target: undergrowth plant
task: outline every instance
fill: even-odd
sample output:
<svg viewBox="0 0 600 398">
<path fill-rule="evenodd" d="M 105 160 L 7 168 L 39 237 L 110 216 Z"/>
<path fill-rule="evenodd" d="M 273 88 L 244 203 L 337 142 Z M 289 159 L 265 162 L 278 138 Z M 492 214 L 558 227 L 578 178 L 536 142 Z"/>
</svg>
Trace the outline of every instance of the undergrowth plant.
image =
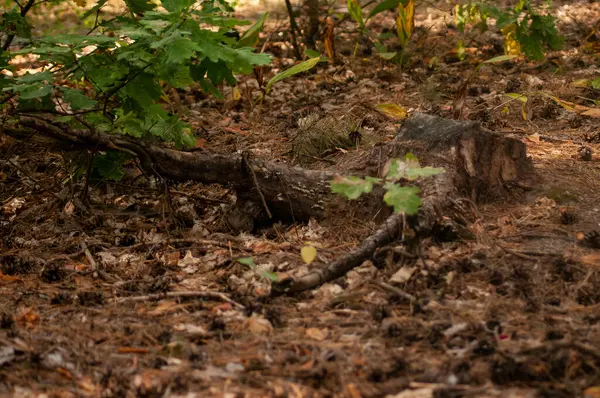
<svg viewBox="0 0 600 398">
<path fill-rule="evenodd" d="M 502 8 L 496 6 L 494 1 L 488 0 L 484 1 L 469 1 L 465 3 L 455 5 L 454 12 L 457 28 L 460 32 L 464 33 L 469 25 L 482 32 L 488 31 L 490 19 L 494 19 L 497 27 L 504 37 L 504 45 L 506 54 L 515 55 L 523 54 L 529 58 L 538 61 L 543 60 L 547 50 L 557 50 L 561 48 L 564 40 L 555 27 L 556 19 L 545 10 L 534 7 L 530 0 L 519 0 L 515 6 Z M 460 58 L 464 58 L 464 41 L 460 39 L 457 46 L 457 53 Z"/>
<path fill-rule="evenodd" d="M 413 154 L 407 153 L 402 160 L 398 159 L 392 159 L 386 165 L 384 172 L 385 178 L 366 177 L 362 178 L 353 176 L 337 176 L 331 183 L 332 192 L 337 193 L 344 197 L 353 200 L 357 199 L 362 195 L 366 193 L 370 193 L 375 185 L 382 185 L 386 192 L 383 199 L 385 203 L 392 207 L 396 213 L 404 213 L 408 215 L 416 214 L 421 206 L 421 200 L 419 196 L 420 189 L 416 186 L 407 186 L 406 183 L 411 183 L 418 179 L 433 176 L 443 172 L 443 168 L 425 167 L 421 167 L 417 158 Z"/>
<path fill-rule="evenodd" d="M 115 16 L 105 16 L 102 11 L 108 0 L 100 0 L 81 17 L 85 20 L 93 19 L 93 27 L 84 33 L 37 36 L 27 13 L 38 4 L 31 0 L 25 4 L 15 0 L 12 7 L 1 14 L 0 24 L 3 40 L 0 55 L 0 107 L 5 116 L 4 123 L 13 122 L 23 115 L 52 114 L 60 121 L 74 128 L 121 134 L 148 141 L 166 141 L 179 148 L 194 145 L 195 140 L 190 127 L 168 103 L 168 91 L 198 85 L 203 92 L 222 97 L 218 86 L 224 84 L 236 85 L 236 74 L 251 74 L 256 66 L 270 63 L 270 55 L 255 52 L 258 35 L 264 23 L 264 16 L 238 39 L 227 33 L 236 27 L 251 23 L 230 17 L 231 8 L 225 0 L 163 0 L 159 3 L 143 0 L 125 0 L 125 12 Z M 43 66 L 38 72 L 20 75 L 12 60 L 19 56 L 35 56 Z M 10 46 L 15 38 L 20 38 L 21 48 L 13 50 Z"/>
</svg>

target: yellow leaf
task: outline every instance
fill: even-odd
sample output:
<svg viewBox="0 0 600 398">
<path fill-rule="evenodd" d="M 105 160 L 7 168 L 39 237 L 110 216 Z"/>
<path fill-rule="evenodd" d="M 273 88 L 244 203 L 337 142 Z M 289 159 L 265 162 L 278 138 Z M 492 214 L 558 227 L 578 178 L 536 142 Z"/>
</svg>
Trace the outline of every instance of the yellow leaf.
<svg viewBox="0 0 600 398">
<path fill-rule="evenodd" d="M 516 24 L 510 24 L 503 28 L 501 31 L 504 37 L 504 43 L 505 53 L 509 55 L 521 55 L 521 50 L 520 43 L 516 39 Z"/>
<path fill-rule="evenodd" d="M 412 35 L 413 30 L 414 26 L 414 0 L 411 0 L 404 6 L 401 2 L 398 8 L 399 12 L 397 19 L 397 33 L 401 43 L 403 47 L 405 47 Z"/>
<path fill-rule="evenodd" d="M 306 264 L 309 264 L 316 258 L 317 252 L 316 248 L 312 246 L 304 246 L 301 250 L 301 256 L 303 260 Z"/>
<path fill-rule="evenodd" d="M 74 0 L 77 5 L 81 7 L 85 7 L 87 4 L 86 0 Z"/>
<path fill-rule="evenodd" d="M 376 105 L 376 109 L 382 113 L 393 118 L 401 120 L 406 118 L 408 112 L 404 108 L 398 105 L 391 103 L 384 103 Z"/>
<path fill-rule="evenodd" d="M 237 101 L 241 99 L 241 93 L 237 86 L 234 86 L 232 90 L 232 99 L 235 101 Z"/>
<path fill-rule="evenodd" d="M 582 79 L 578 80 L 572 81 L 570 85 L 573 87 L 581 87 L 585 88 L 589 86 L 590 86 L 590 80 L 588 79 Z"/>
</svg>

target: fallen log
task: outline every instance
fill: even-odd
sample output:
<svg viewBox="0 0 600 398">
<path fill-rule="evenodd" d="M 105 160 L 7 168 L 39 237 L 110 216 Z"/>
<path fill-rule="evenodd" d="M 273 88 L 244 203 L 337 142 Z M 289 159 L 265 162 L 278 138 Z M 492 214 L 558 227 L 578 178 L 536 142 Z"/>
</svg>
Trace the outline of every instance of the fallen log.
<svg viewBox="0 0 600 398">
<path fill-rule="evenodd" d="M 371 217 L 376 214 L 386 222 L 357 249 L 326 267 L 282 282 L 274 288 L 274 292 L 292 293 L 308 289 L 341 276 L 370 257 L 378 247 L 396 239 L 404 226 L 404 217 L 392 214 L 391 209 L 382 203 L 382 190 L 376 190 L 357 201 L 347 201 L 332 193 L 329 185 L 335 172 L 310 170 L 281 163 L 270 163 L 245 154 L 221 154 L 202 151 L 186 152 L 143 143 L 129 138 L 85 129 L 74 129 L 67 125 L 32 117 L 22 117 L 18 124 L 0 126 L 0 132 L 16 138 L 36 142 L 46 146 L 58 144 L 64 149 L 119 150 L 137 156 L 146 171 L 170 180 L 228 184 L 235 188 L 238 200 L 232 214 L 246 218 L 243 229 L 251 229 L 257 224 L 278 220 L 303 222 L 311 218 L 320 219 L 344 216 L 351 212 L 358 217 Z M 462 219 L 452 213 L 462 211 L 456 208 L 454 198 L 467 197 L 474 202 L 504 199 L 517 195 L 532 184 L 533 165 L 526 155 L 525 145 L 521 141 L 483 129 L 476 122 L 460 122 L 417 113 L 407 120 L 393 141 L 376 147 L 354 166 L 359 175 L 381 176 L 382 170 L 388 159 L 402 156 L 409 152 L 415 154 L 423 165 L 445 168 L 445 173 L 418 182 L 423 202 L 419 215 L 411 218 L 411 227 L 422 235 L 430 234 L 443 219 Z"/>
</svg>

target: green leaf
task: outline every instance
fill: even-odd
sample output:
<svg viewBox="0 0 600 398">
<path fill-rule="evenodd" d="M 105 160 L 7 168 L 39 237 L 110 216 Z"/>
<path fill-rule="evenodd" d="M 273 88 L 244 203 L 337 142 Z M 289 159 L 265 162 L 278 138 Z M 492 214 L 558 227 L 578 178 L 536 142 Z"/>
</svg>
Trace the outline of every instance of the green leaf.
<svg viewBox="0 0 600 398">
<path fill-rule="evenodd" d="M 29 73 L 28 73 L 16 79 L 18 81 L 22 83 L 27 83 L 42 82 L 46 81 L 47 82 L 52 82 L 53 80 L 53 76 L 51 72 L 50 71 L 47 71 L 43 72 L 33 74 Z"/>
<path fill-rule="evenodd" d="M 255 47 L 259 39 L 259 33 L 263 30 L 265 22 L 268 16 L 268 12 L 264 12 L 261 16 L 256 23 L 245 32 L 241 37 L 238 43 L 238 46 L 243 47 Z"/>
<path fill-rule="evenodd" d="M 304 54 L 309 58 L 312 58 L 319 57 L 322 55 L 318 51 L 307 48 L 304 50 Z"/>
<path fill-rule="evenodd" d="M 146 109 L 152 106 L 156 100 L 160 98 L 162 91 L 160 87 L 153 78 L 151 74 L 143 73 L 138 76 L 129 82 L 121 89 L 121 93 L 133 100 L 139 105 L 139 109 L 142 110 Z"/>
<path fill-rule="evenodd" d="M 64 99 L 69 102 L 72 110 L 75 111 L 92 108 L 97 105 L 97 101 L 91 99 L 84 94 L 80 91 L 64 87 L 60 87 L 61 92 L 62 91 Z"/>
<path fill-rule="evenodd" d="M 169 42 L 166 48 L 166 56 L 164 61 L 167 63 L 176 64 L 180 64 L 191 59 L 195 51 L 199 49 L 199 46 L 187 38 L 179 37 L 174 39 Z"/>
<path fill-rule="evenodd" d="M 134 137 L 139 138 L 143 137 L 146 132 L 145 127 L 144 129 L 143 121 L 136 117 L 135 112 L 129 112 L 119 116 L 115 122 L 115 126 L 120 129 L 126 134 Z"/>
<path fill-rule="evenodd" d="M 269 80 L 267 84 L 265 89 L 268 94 L 272 86 L 278 82 L 295 75 L 309 70 L 315 66 L 322 59 L 319 57 L 315 57 L 302 62 L 291 67 L 279 73 Z"/>
<path fill-rule="evenodd" d="M 126 4 L 132 12 L 140 14 L 143 14 L 144 12 L 153 10 L 156 6 L 157 5 L 153 4 L 150 0 L 124 0 Z"/>
<path fill-rule="evenodd" d="M 358 1 L 359 0 L 347 0 L 347 3 L 348 11 L 350 15 L 354 20 L 354 21 L 358 23 L 361 29 L 364 25 L 364 21 L 363 18 L 362 9 Z"/>
<path fill-rule="evenodd" d="M 369 14 L 367 18 L 367 20 L 378 14 L 387 10 L 393 9 L 397 8 L 400 3 L 400 0 L 383 0 L 374 7 Z"/>
<path fill-rule="evenodd" d="M 408 215 L 412 215 L 417 213 L 421 204 L 421 200 L 418 195 L 421 190 L 417 187 L 403 187 L 398 184 L 387 183 L 386 186 L 387 191 L 384 197 L 385 203 L 393 207 L 396 213 L 404 213 Z"/>
<path fill-rule="evenodd" d="M 336 176 L 334 180 L 331 183 L 331 188 L 333 193 L 337 193 L 349 199 L 353 200 L 358 198 L 364 193 L 368 193 L 372 191 L 373 186 L 373 182 L 356 177 L 353 176 L 347 177 Z"/>
<path fill-rule="evenodd" d="M 279 279 L 276 273 L 272 272 L 265 271 L 261 271 L 260 274 L 263 277 L 273 282 L 279 282 Z"/>
<path fill-rule="evenodd" d="M 94 14 L 106 4 L 108 0 L 99 0 L 94 7 L 93 7 L 85 12 L 82 16 L 83 17 L 80 18 L 85 19 L 91 15 Z"/>
<path fill-rule="evenodd" d="M 398 52 L 378 52 L 378 56 L 387 61 L 394 59 L 398 54 Z"/>
<path fill-rule="evenodd" d="M 596 78 L 591 81 L 591 87 L 597 90 L 600 89 L 600 77 Z"/>
<path fill-rule="evenodd" d="M 28 24 L 26 19 L 15 8 L 11 10 L 0 15 L 0 16 L 4 17 L 0 21 L 0 31 L 17 36 L 29 39 L 31 39 L 31 28 Z"/>
<path fill-rule="evenodd" d="M 108 180 L 117 181 L 121 180 L 125 173 L 123 169 L 123 163 L 130 158 L 129 154 L 112 150 L 105 153 L 97 153 L 92 160 L 92 169 L 98 173 L 103 178 Z"/>
<path fill-rule="evenodd" d="M 405 155 L 404 160 L 392 159 L 389 163 L 388 171 L 385 178 L 389 181 L 396 181 L 402 179 L 415 180 L 422 177 L 428 177 L 443 173 L 443 168 L 425 167 L 421 167 L 417 158 L 413 154 L 409 153 Z"/>
<path fill-rule="evenodd" d="M 16 90 L 20 92 L 20 99 L 30 99 L 41 98 L 49 95 L 52 91 L 52 86 L 48 85 L 33 85 L 29 86 L 23 86 L 21 90 Z"/>
<path fill-rule="evenodd" d="M 255 265 L 255 264 L 252 257 L 242 257 L 244 258 L 239 258 L 235 260 L 235 261 L 240 263 L 244 265 L 246 265 L 250 267 L 254 267 Z"/>
<path fill-rule="evenodd" d="M 505 93 L 504 95 L 509 98 L 517 100 L 523 103 L 525 103 L 528 101 L 528 97 L 525 95 L 517 93 Z"/>
<path fill-rule="evenodd" d="M 426 166 L 427 167 L 409 168 L 407 171 L 407 179 L 411 180 L 415 180 L 419 178 L 432 176 L 437 175 L 443 172 L 443 168 L 437 168 Z"/>
<path fill-rule="evenodd" d="M 503 55 L 492 58 L 482 62 L 477 66 L 476 71 L 477 71 L 482 67 L 487 64 L 498 63 L 518 58 L 520 57 L 516 55 L 510 55 L 506 54 L 508 55 Z"/>
<path fill-rule="evenodd" d="M 161 0 L 162 6 L 168 11 L 173 13 L 174 12 L 180 12 L 188 8 L 192 3 L 192 1 L 188 0 Z"/>
</svg>

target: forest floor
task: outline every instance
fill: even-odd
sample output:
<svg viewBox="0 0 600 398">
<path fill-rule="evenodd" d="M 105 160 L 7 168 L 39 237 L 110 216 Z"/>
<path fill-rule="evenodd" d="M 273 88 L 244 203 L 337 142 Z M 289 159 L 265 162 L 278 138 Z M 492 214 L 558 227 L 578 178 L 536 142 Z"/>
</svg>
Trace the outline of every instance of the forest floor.
<svg viewBox="0 0 600 398">
<path fill-rule="evenodd" d="M 189 183 L 170 186 L 171 211 L 165 207 L 166 197 L 132 167 L 118 184 L 99 181 L 89 185 L 90 211 L 83 215 L 69 198 L 85 185 L 73 176 L 72 167 L 83 155 L 43 151 L 0 136 L 0 396 L 29 397 L 127 397 L 405 397 L 600 397 L 600 234 L 600 120 L 570 113 L 548 97 L 526 93 L 541 92 L 593 108 L 600 92 L 573 82 L 600 77 L 600 32 L 592 30 L 600 15 L 598 2 L 556 2 L 553 8 L 566 39 L 565 48 L 542 63 L 511 62 L 483 67 L 469 85 L 463 115 L 490 129 L 524 141 L 535 166 L 535 185 L 525 195 L 505 201 L 479 204 L 470 228 L 476 240 L 444 242 L 424 240 L 415 248 L 400 247 L 380 265 L 368 261 L 338 280 L 295 296 L 269 297 L 269 282 L 259 272 L 301 273 L 329 262 L 358 245 L 377 225 L 344 215 L 320 222 L 275 226 L 249 234 L 232 235 L 223 219 L 223 210 L 235 200 L 227 188 Z M 341 64 L 320 64 L 315 73 L 286 80 L 275 86 L 259 109 L 248 101 L 259 93 L 254 77 L 241 78 L 239 98 L 228 88 L 222 101 L 193 90 L 173 94 L 171 105 L 184 110 L 198 137 L 197 146 L 217 152 L 247 151 L 265 159 L 352 174 L 352 161 L 379 143 L 391 140 L 402 123 L 376 111 L 376 104 L 393 103 L 408 109 L 452 118 L 452 104 L 461 86 L 479 62 L 502 54 L 502 38 L 494 33 L 467 33 L 467 61 L 458 62 L 452 50 L 460 35 L 451 27 L 446 2 L 435 8 L 418 8 L 415 34 L 404 71 L 361 46 L 357 57 L 350 56 L 354 46 L 351 22 L 340 25 L 336 44 Z M 362 139 L 356 147 L 331 146 L 311 157 L 298 158 L 297 146 L 313 142 L 302 138 L 302 120 L 310 116 L 360 119 Z M 276 56 L 269 76 L 295 62 L 285 35 L 286 16 L 275 13 L 263 39 L 270 37 L 264 50 Z M 391 17 L 383 14 L 372 22 L 373 30 L 395 29 Z M 308 242 L 317 249 L 317 258 L 307 266 L 299 253 Z M 380 287 L 384 281 L 415 297 L 412 301 Z M 519 93 L 528 95 L 526 108 L 504 93 Z M 591 161 L 580 159 L 582 145 L 593 150 Z M 252 256 L 254 270 L 234 260 Z"/>
</svg>

